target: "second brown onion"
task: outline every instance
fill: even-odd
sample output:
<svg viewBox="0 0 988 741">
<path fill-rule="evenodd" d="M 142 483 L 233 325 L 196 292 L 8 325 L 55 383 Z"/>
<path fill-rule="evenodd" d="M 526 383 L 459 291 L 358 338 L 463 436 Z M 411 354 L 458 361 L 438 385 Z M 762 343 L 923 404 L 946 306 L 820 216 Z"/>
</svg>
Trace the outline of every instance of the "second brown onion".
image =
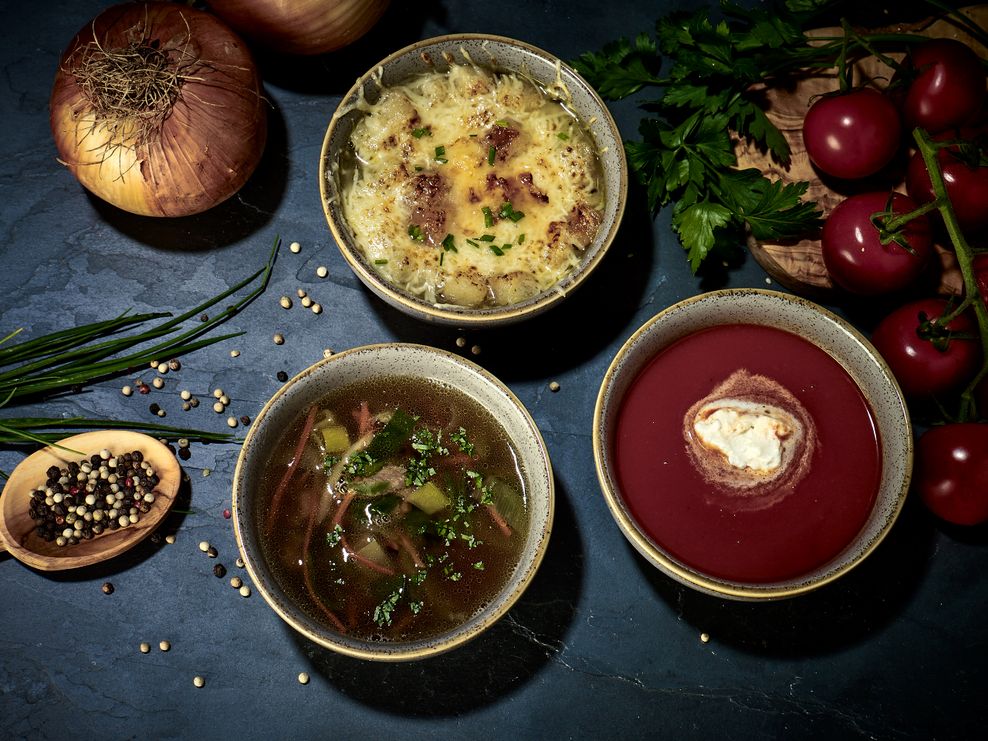
<svg viewBox="0 0 988 741">
<path fill-rule="evenodd" d="M 245 43 L 219 19 L 205 12 L 173 3 L 133 3 L 110 7 L 82 28 L 63 53 L 50 98 L 50 121 L 60 159 L 90 192 L 126 211 L 151 216 L 184 216 L 203 212 L 232 196 L 245 184 L 261 158 L 267 134 L 267 103 L 263 98 L 259 73 Z"/>
<path fill-rule="evenodd" d="M 336 50 L 354 42 L 372 28 L 387 8 L 390 0 L 206 0 L 211 9 L 244 36 L 278 52 L 303 55 L 314 55 Z"/>
</svg>

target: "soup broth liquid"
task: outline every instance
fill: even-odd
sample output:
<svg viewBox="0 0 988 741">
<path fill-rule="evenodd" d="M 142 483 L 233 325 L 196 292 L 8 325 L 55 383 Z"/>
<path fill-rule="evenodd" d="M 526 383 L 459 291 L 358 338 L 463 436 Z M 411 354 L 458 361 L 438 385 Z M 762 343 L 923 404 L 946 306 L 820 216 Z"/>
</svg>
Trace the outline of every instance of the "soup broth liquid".
<svg viewBox="0 0 988 741">
<path fill-rule="evenodd" d="M 302 413 L 271 453 L 262 484 L 266 505 L 256 508 L 263 555 L 282 589 L 316 621 L 361 640 L 405 641 L 429 638 L 451 630 L 474 616 L 501 591 L 515 568 L 527 537 L 528 523 L 524 485 L 515 454 L 501 426 L 485 408 L 463 393 L 440 383 L 408 378 L 392 378 L 342 387 L 318 402 L 317 429 L 325 417 L 347 428 L 350 442 L 358 440 L 361 403 L 373 414 L 399 409 L 416 417 L 415 428 L 441 432 L 440 440 L 449 455 L 431 454 L 427 464 L 436 472 L 429 478 L 452 503 L 431 515 L 401 500 L 417 487 L 407 485 L 398 471 L 418 455 L 409 442 L 375 475 L 350 480 L 343 488 L 331 486 L 326 456 L 315 443 L 309 441 L 276 509 L 271 502 L 295 451 L 307 413 Z M 494 492 L 494 510 L 483 504 L 477 479 L 466 472 L 480 473 L 482 483 Z M 450 437 L 462 428 L 474 453 L 468 457 Z M 457 491 L 470 513 L 456 507 Z M 343 505 L 347 489 L 354 495 Z M 379 482 L 389 480 L 387 492 Z M 371 494 L 356 493 L 361 486 Z"/>
</svg>

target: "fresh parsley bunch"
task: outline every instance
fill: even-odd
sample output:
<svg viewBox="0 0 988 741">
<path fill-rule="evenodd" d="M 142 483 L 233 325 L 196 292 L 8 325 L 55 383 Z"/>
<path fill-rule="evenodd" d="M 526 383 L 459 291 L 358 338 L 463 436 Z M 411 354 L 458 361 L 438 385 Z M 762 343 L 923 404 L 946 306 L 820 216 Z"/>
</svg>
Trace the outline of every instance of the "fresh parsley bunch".
<svg viewBox="0 0 988 741">
<path fill-rule="evenodd" d="M 790 162 L 788 142 L 759 105 L 757 87 L 786 72 L 834 60 L 834 45 L 810 46 L 794 12 L 745 8 L 723 1 L 724 21 L 714 24 L 705 9 L 690 15 L 672 14 L 657 21 L 655 38 L 643 33 L 632 42 L 622 39 L 607 45 L 600 52 L 582 54 L 573 65 L 605 98 L 621 99 L 652 85 L 661 88 L 661 95 L 642 106 L 652 114 L 640 123 L 641 140 L 625 143 L 630 165 L 639 180 L 646 188 L 649 207 L 655 211 L 673 201 L 672 227 L 680 238 L 694 273 L 712 252 L 736 250 L 749 231 L 756 240 L 777 241 L 801 237 L 819 227 L 821 214 L 813 203 L 802 201 L 807 183 L 784 184 L 766 178 L 758 169 L 739 169 L 732 136 L 744 137 L 765 149 L 783 166 Z M 668 70 L 658 76 L 664 58 Z"/>
</svg>

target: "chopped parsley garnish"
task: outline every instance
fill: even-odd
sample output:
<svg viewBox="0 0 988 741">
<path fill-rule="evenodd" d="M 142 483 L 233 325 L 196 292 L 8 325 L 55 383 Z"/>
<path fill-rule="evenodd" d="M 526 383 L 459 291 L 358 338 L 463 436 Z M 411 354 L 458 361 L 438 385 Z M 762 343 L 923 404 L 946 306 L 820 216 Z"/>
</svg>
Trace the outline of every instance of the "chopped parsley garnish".
<svg viewBox="0 0 988 741">
<path fill-rule="evenodd" d="M 324 469 L 328 471 L 334 467 L 341 460 L 340 456 L 334 455 L 328 455 L 324 457 L 323 465 Z"/>
<path fill-rule="evenodd" d="M 444 146 L 437 146 L 435 149 L 435 160 L 441 164 L 446 164 L 448 161 L 445 156 L 446 152 Z"/>
<path fill-rule="evenodd" d="M 493 166 L 496 158 L 496 150 L 494 146 L 490 146 L 488 151 L 487 160 L 489 165 Z"/>
<path fill-rule="evenodd" d="M 482 561 L 478 561 L 473 564 L 473 568 L 480 571 L 484 570 L 485 566 L 484 562 Z"/>
<path fill-rule="evenodd" d="M 447 579 L 451 581 L 456 582 L 462 579 L 462 573 L 456 570 L 451 564 L 447 564 L 447 565 L 443 567 L 443 573 Z"/>
<path fill-rule="evenodd" d="M 422 610 L 423 606 L 423 602 L 418 600 L 409 602 L 409 608 L 413 614 L 417 615 Z"/>
<path fill-rule="evenodd" d="M 417 138 L 421 138 L 424 136 L 431 136 L 431 130 L 427 127 L 422 127 L 411 130 L 413 137 Z"/>
<path fill-rule="evenodd" d="M 374 608 L 373 617 L 374 622 L 380 627 L 391 626 L 393 619 L 393 614 L 404 592 L 404 580 L 402 580 L 402 584 L 392 592 L 379 604 Z"/>
<path fill-rule="evenodd" d="M 524 217 L 524 212 L 516 211 L 510 201 L 505 201 L 502 205 L 498 213 L 501 218 L 506 218 L 516 223 Z"/>
<path fill-rule="evenodd" d="M 366 475 L 369 469 L 376 463 L 376 459 L 372 455 L 366 451 L 362 451 L 351 456 L 344 467 L 346 473 L 352 477 L 358 477 Z"/>
<path fill-rule="evenodd" d="M 429 464 L 428 458 L 420 458 L 416 459 L 410 459 L 407 464 L 405 472 L 405 484 L 408 486 L 421 486 L 427 482 L 436 472 L 434 468 Z"/>
<path fill-rule="evenodd" d="M 343 533 L 343 529 L 341 524 L 336 524 L 333 530 L 326 533 L 326 544 L 331 547 L 335 546 L 341 541 Z"/>
<path fill-rule="evenodd" d="M 408 234 L 412 239 L 416 241 L 423 242 L 425 238 L 425 234 L 419 225 L 411 224 L 408 228 Z"/>
<path fill-rule="evenodd" d="M 484 219 L 484 224 L 485 228 L 491 228 L 494 224 L 494 219 L 492 211 L 489 206 L 485 206 L 481 209 Z"/>
<path fill-rule="evenodd" d="M 456 431 L 452 432 L 449 436 L 451 441 L 456 444 L 460 451 L 470 456 L 474 455 L 475 449 L 475 445 L 467 440 L 466 431 L 462 426 Z"/>
</svg>

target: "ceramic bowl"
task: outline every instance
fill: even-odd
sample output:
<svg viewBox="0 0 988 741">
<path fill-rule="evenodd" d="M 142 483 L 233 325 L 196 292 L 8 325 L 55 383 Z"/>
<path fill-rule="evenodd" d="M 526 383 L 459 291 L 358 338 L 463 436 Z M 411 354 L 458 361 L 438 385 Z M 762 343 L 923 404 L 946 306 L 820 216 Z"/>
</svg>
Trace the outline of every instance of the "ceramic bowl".
<svg viewBox="0 0 988 741">
<path fill-rule="evenodd" d="M 326 218 L 340 251 L 358 278 L 374 293 L 396 309 L 422 320 L 454 326 L 491 326 L 514 322 L 541 312 L 563 300 L 572 291 L 582 284 L 604 257 L 618 229 L 626 201 L 628 170 L 620 133 L 608 109 L 593 89 L 571 68 L 546 51 L 513 39 L 483 34 L 455 34 L 424 40 L 391 54 L 358 79 L 346 95 L 330 121 L 320 155 L 320 191 Z M 354 106 L 361 98 L 372 102 L 378 99 L 381 90 L 427 72 L 448 70 L 450 64 L 465 64 L 468 60 L 497 72 L 518 72 L 554 93 L 580 119 L 597 144 L 603 175 L 606 203 L 601 226 L 576 267 L 553 287 L 521 302 L 490 308 L 472 308 L 430 303 L 386 281 L 361 252 L 341 207 L 339 162 L 357 122 L 364 114 Z"/>
<path fill-rule="evenodd" d="M 99 430 L 74 435 L 34 452 L 16 467 L 4 487 L 0 510 L 0 545 L 25 564 L 43 571 L 57 571 L 84 567 L 110 559 L 133 547 L 154 531 L 173 505 L 180 485 L 181 469 L 175 456 L 164 443 L 144 434 L 125 430 Z M 52 466 L 64 468 L 71 462 L 79 462 L 105 449 L 116 456 L 138 451 L 152 464 L 159 479 L 151 509 L 135 524 L 114 530 L 108 529 L 101 534 L 73 545 L 59 546 L 40 537 L 35 530 L 36 522 L 29 517 L 29 505 L 32 491 L 45 485 L 47 470 Z"/>
<path fill-rule="evenodd" d="M 303 636 L 333 651 L 364 659 L 393 662 L 419 659 L 444 652 L 463 644 L 486 630 L 516 602 L 533 578 L 547 548 L 554 512 L 554 483 L 548 454 L 539 430 L 521 402 L 500 381 L 475 364 L 451 353 L 420 345 L 393 343 L 359 347 L 325 358 L 288 381 L 266 404 L 254 421 L 242 447 L 234 474 L 232 506 L 237 542 L 253 584 L 276 613 Z M 432 379 L 462 391 L 489 410 L 503 427 L 518 457 L 527 495 L 530 524 L 519 561 L 504 587 L 483 609 L 449 632 L 427 640 L 392 642 L 360 640 L 342 633 L 313 618 L 287 595 L 263 554 L 258 524 L 266 512 L 258 492 L 268 454 L 286 428 L 310 406 L 340 385 L 387 376 Z"/>
<path fill-rule="evenodd" d="M 648 561 L 671 578 L 707 594 L 737 600 L 764 600 L 795 596 L 831 582 L 858 565 L 879 544 L 896 520 L 908 491 L 912 462 L 912 433 L 906 403 L 888 367 L 867 340 L 844 320 L 808 301 L 785 294 L 758 289 L 721 290 L 682 301 L 657 314 L 626 341 L 607 370 L 598 395 L 594 415 L 593 442 L 597 476 L 610 511 L 625 537 Z M 833 558 L 807 572 L 767 582 L 720 578 L 687 564 L 646 531 L 628 504 L 617 467 L 616 429 L 622 402 L 643 369 L 656 357 L 679 340 L 706 328 L 736 324 L 752 324 L 778 328 L 804 338 L 836 360 L 857 386 L 869 406 L 878 434 L 881 459 L 878 492 L 861 528 Z M 662 497 L 664 482 L 658 475 L 649 496 Z M 679 440 L 680 449 L 663 455 L 685 455 L 685 433 Z M 692 537 L 703 538 L 705 533 L 697 532 Z"/>
</svg>

